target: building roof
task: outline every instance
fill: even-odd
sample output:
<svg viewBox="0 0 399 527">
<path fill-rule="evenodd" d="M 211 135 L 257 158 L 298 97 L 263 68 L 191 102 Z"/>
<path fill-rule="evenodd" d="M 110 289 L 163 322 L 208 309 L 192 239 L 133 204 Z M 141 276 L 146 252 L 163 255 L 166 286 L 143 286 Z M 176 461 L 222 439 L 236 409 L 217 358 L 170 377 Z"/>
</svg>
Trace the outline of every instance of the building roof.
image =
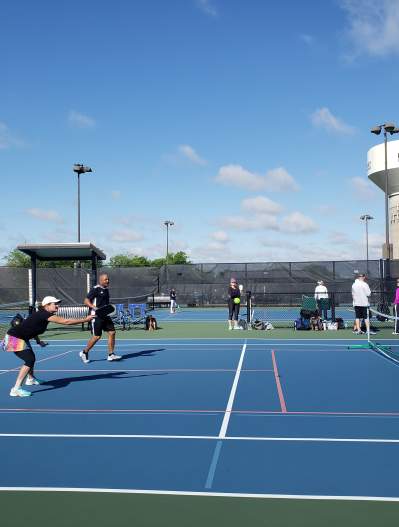
<svg viewBox="0 0 399 527">
<path fill-rule="evenodd" d="M 106 256 L 104 252 L 89 242 L 82 242 L 80 243 L 67 243 L 57 244 L 53 243 L 41 244 L 29 244 L 19 245 L 17 249 L 30 256 L 35 256 L 39 260 L 78 260 L 82 261 L 87 260 L 91 260 L 94 255 L 100 260 L 105 260 Z"/>
</svg>

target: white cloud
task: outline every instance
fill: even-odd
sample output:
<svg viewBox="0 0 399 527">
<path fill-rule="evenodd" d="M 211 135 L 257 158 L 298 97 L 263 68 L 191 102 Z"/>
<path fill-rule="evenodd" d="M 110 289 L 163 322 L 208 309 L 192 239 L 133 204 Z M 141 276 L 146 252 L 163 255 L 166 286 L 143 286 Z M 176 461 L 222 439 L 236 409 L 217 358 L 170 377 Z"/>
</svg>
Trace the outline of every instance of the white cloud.
<svg viewBox="0 0 399 527">
<path fill-rule="evenodd" d="M 141 240 L 143 239 L 143 236 L 135 231 L 131 229 L 119 229 L 121 230 L 116 230 L 112 232 L 110 237 L 112 241 L 124 243 Z"/>
<path fill-rule="evenodd" d="M 63 223 L 64 221 L 61 217 L 57 211 L 51 210 L 46 210 L 35 208 L 31 208 L 26 210 L 26 213 L 32 217 L 43 221 L 50 222 L 59 223 Z"/>
<path fill-rule="evenodd" d="M 198 165 L 203 166 L 207 164 L 206 160 L 200 157 L 194 149 L 194 148 L 189 145 L 180 145 L 178 148 L 179 153 L 184 157 L 193 163 Z"/>
<path fill-rule="evenodd" d="M 215 179 L 216 182 L 226 185 L 240 187 L 252 191 L 266 190 L 269 191 L 295 191 L 299 190 L 299 186 L 285 168 L 281 167 L 268 171 L 264 176 L 251 172 L 239 165 L 231 164 L 222 166 L 219 170 L 218 174 Z"/>
<path fill-rule="evenodd" d="M 282 239 L 262 239 L 261 238 L 260 243 L 263 247 L 270 248 L 275 248 L 288 249 L 297 250 L 300 248 L 298 245 L 286 240 Z"/>
<path fill-rule="evenodd" d="M 209 16 L 216 17 L 218 14 L 217 10 L 212 3 L 211 0 L 196 0 L 196 4 L 200 10 Z"/>
<path fill-rule="evenodd" d="M 316 210 L 321 213 L 326 215 L 330 215 L 336 213 L 337 209 L 338 208 L 334 205 L 328 204 L 320 204 L 315 207 L 315 211 Z"/>
<path fill-rule="evenodd" d="M 329 234 L 328 238 L 330 242 L 334 245 L 349 245 L 353 244 L 353 242 L 348 236 L 346 233 L 338 231 L 334 231 Z"/>
<path fill-rule="evenodd" d="M 223 227 L 241 231 L 273 230 L 279 230 L 279 226 L 276 217 L 271 215 L 262 214 L 249 218 L 241 216 L 228 216 L 221 218 L 220 222 Z"/>
<path fill-rule="evenodd" d="M 341 7 L 346 12 L 348 25 L 346 29 L 346 35 L 351 44 L 352 48 L 351 54 L 352 58 L 362 54 L 379 57 L 391 54 L 397 54 L 399 51 L 398 43 L 399 39 L 399 0 L 340 0 Z"/>
<path fill-rule="evenodd" d="M 314 232 L 318 230 L 316 223 L 310 218 L 306 216 L 300 212 L 293 212 L 282 219 L 281 228 L 282 232 L 293 233 L 309 233 Z"/>
<path fill-rule="evenodd" d="M 360 177 L 352 177 L 350 181 L 352 188 L 355 192 L 356 197 L 361 200 L 370 200 L 376 197 L 376 190 L 372 183 L 365 179 Z"/>
<path fill-rule="evenodd" d="M 355 129 L 351 126 L 347 124 L 342 120 L 332 114 L 328 107 L 323 107 L 314 111 L 310 116 L 313 126 L 324 129 L 326 131 L 344 135 L 350 135 L 354 133 Z"/>
<path fill-rule="evenodd" d="M 78 112 L 72 109 L 69 113 L 68 117 L 68 121 L 71 126 L 79 128 L 92 128 L 96 125 L 96 121 L 91 117 L 87 115 Z"/>
<path fill-rule="evenodd" d="M 111 190 L 111 195 L 112 199 L 116 201 L 117 200 L 121 197 L 121 191 L 117 190 L 113 190 L 112 192 Z"/>
<path fill-rule="evenodd" d="M 75 241 L 75 236 L 76 236 L 75 232 L 74 232 L 69 229 L 59 228 L 54 229 L 56 230 L 42 234 L 43 239 L 51 243 L 65 243 L 71 241 Z"/>
<path fill-rule="evenodd" d="M 210 234 L 210 237 L 214 240 L 221 243 L 226 243 L 229 241 L 229 237 L 227 233 L 225 231 L 219 230 L 220 231 L 216 231 Z"/>
<path fill-rule="evenodd" d="M 253 198 L 247 198 L 242 201 L 241 205 L 243 209 L 252 212 L 263 214 L 277 214 L 282 211 L 282 206 L 275 202 L 264 196 L 257 196 Z"/>
<path fill-rule="evenodd" d="M 385 236 L 384 236 L 380 234 L 369 234 L 369 247 L 373 249 L 377 249 L 377 250 L 381 251 L 382 246 L 385 242 Z"/>
<path fill-rule="evenodd" d="M 4 122 L 0 122 L 0 150 L 8 149 L 14 147 L 18 147 L 23 146 L 23 142 L 12 134 L 8 126 Z"/>
</svg>

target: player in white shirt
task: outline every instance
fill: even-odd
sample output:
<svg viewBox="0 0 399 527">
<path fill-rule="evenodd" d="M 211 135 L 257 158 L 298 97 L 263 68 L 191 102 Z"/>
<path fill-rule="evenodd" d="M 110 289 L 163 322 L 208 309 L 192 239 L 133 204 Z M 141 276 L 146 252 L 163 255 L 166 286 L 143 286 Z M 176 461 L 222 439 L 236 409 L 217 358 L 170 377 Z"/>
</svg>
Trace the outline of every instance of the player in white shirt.
<svg viewBox="0 0 399 527">
<path fill-rule="evenodd" d="M 314 297 L 317 303 L 319 314 L 321 317 L 323 314 L 323 318 L 326 319 L 328 318 L 328 302 L 329 296 L 327 288 L 324 284 L 323 280 L 319 280 L 315 289 Z"/>
<path fill-rule="evenodd" d="M 361 320 L 364 319 L 366 326 L 368 332 L 369 330 L 369 324 L 368 309 L 370 302 L 371 291 L 369 286 L 366 282 L 366 274 L 359 274 L 352 286 L 352 292 L 353 304 L 355 311 L 355 328 L 354 333 L 358 334 L 362 334 L 361 327 Z M 374 332 L 370 331 L 370 334 L 375 334 Z"/>
</svg>

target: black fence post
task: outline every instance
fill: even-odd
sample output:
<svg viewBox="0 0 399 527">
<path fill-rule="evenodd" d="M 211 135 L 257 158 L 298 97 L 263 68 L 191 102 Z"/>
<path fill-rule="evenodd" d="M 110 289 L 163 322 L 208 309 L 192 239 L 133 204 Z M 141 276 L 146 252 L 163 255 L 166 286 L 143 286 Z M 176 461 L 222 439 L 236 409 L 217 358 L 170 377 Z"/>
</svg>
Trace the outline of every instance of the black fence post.
<svg viewBox="0 0 399 527">
<path fill-rule="evenodd" d="M 336 318 L 336 310 L 335 312 L 336 304 L 336 299 L 335 292 L 331 292 L 333 293 L 330 293 L 331 297 L 331 316 L 332 322 L 335 322 Z"/>
<path fill-rule="evenodd" d="M 251 314 L 252 302 L 251 298 L 252 296 L 251 291 L 247 291 L 246 294 L 247 312 L 247 324 L 249 325 L 251 321 Z"/>
</svg>

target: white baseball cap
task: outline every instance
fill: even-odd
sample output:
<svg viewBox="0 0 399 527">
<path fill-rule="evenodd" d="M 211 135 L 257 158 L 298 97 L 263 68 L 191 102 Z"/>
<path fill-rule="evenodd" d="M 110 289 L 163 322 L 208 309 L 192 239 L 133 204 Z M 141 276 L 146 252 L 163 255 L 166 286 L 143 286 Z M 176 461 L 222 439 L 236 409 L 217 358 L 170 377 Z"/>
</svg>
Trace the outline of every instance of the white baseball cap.
<svg viewBox="0 0 399 527">
<path fill-rule="evenodd" d="M 47 296 L 45 297 L 44 297 L 41 304 L 44 306 L 52 303 L 56 303 L 56 304 L 61 302 L 61 300 L 56 298 L 52 296 Z"/>
</svg>

